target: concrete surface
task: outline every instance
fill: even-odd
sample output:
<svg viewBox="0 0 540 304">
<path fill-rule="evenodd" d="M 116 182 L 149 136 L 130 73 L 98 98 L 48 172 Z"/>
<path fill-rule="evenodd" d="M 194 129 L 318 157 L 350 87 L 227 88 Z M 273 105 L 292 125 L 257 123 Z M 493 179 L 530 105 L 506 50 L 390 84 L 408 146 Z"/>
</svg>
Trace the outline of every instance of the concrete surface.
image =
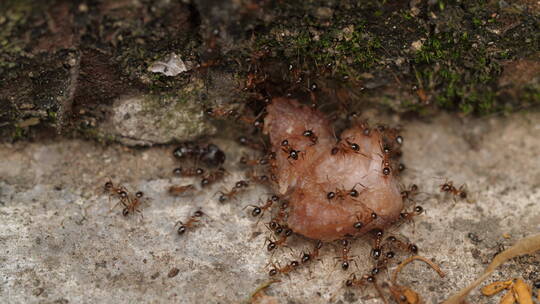
<svg viewBox="0 0 540 304">
<path fill-rule="evenodd" d="M 0 303 L 237 303 L 245 300 L 262 283 L 268 280 L 268 262 L 278 260 L 283 265 L 301 252 L 311 250 L 313 242 L 294 235 L 290 240 L 291 251 L 285 248 L 271 256 L 264 247 L 265 239 L 271 235 L 262 223 L 257 224 L 244 207 L 266 197 L 270 189 L 257 187 L 225 204 L 218 203 L 215 191 L 230 187 L 247 172 L 236 167 L 237 161 L 245 149 L 226 139 L 213 139 L 228 153 L 227 168 L 231 173 L 226 181 L 192 197 L 172 198 L 165 191 L 170 184 L 187 184 L 189 179 L 172 177 L 171 170 L 178 165 L 171 155 L 173 145 L 139 149 L 129 149 L 119 145 L 104 146 L 91 142 L 64 139 L 33 143 L 23 142 L 0 145 Z M 491 117 L 476 119 L 442 115 L 427 121 L 407 121 L 391 116 L 388 122 L 405 126 L 404 160 L 408 168 L 403 178 L 403 185 L 420 184 L 422 205 L 428 212 L 416 218 L 415 225 L 405 224 L 391 229 L 392 233 L 406 237 L 419 246 L 420 254 L 436 261 L 448 275 L 443 280 L 421 263 L 412 263 L 400 276 L 399 282 L 414 289 L 429 303 L 439 303 L 479 275 L 497 251 L 512 244 L 521 237 L 540 232 L 540 138 L 540 113 L 517 113 L 505 118 Z M 382 303 L 372 288 L 347 290 L 343 283 L 353 271 L 361 275 L 370 269 L 369 246 L 365 239 L 353 243 L 353 254 L 358 256 L 348 272 L 341 271 L 335 260 L 340 248 L 335 244 L 324 245 L 321 254 L 322 260 L 283 277 L 266 291 L 280 303 Z M 109 210 L 115 204 L 100 192 L 109 177 L 124 184 L 130 191 L 142 190 L 151 200 L 142 207 L 144 217 L 122 217 L 120 208 Z M 540 252 L 535 255 L 514 259 L 495 272 L 492 280 L 522 277 L 529 282 L 540 279 Z M 472 203 L 462 202 L 440 194 L 438 188 L 447 178 L 459 185 L 466 182 Z M 207 214 L 199 226 L 182 236 L 176 234 L 174 222 L 185 219 L 199 207 Z M 498 303 L 498 297 L 488 299 L 475 292 L 469 303 Z M 167 276 L 175 268 L 179 269 L 178 276 Z M 381 279 L 389 277 L 383 272 Z"/>
</svg>

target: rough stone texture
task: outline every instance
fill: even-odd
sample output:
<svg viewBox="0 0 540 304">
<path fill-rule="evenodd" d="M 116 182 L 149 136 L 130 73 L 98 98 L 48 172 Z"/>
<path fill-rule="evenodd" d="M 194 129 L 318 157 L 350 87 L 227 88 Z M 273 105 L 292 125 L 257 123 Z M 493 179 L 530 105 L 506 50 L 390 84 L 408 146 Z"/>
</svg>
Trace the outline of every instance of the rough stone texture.
<svg viewBox="0 0 540 304">
<path fill-rule="evenodd" d="M 163 144 L 178 141 L 192 140 L 198 137 L 215 133 L 215 128 L 204 116 L 203 108 L 197 101 L 189 97 L 183 99 L 162 97 L 149 95 L 137 95 L 120 98 L 111 106 L 111 113 L 108 122 L 99 127 L 103 132 L 114 136 L 120 142 L 129 145 L 144 145 Z"/>
<path fill-rule="evenodd" d="M 260 186 L 221 206 L 213 196 L 216 191 L 229 187 L 245 173 L 236 167 L 237 160 L 246 150 L 227 140 L 213 140 L 228 153 L 227 169 L 232 173 L 225 182 L 193 197 L 173 198 L 166 194 L 167 186 L 174 183 L 187 184 L 189 179 L 171 177 L 171 170 L 177 165 L 171 155 L 173 147 L 163 146 L 134 150 L 117 145 L 104 146 L 77 140 L 60 140 L 48 142 L 5 144 L 0 145 L 0 298 L 9 303 L 125 303 L 142 302 L 165 303 L 236 303 L 244 300 L 267 278 L 269 260 L 279 260 L 282 266 L 302 251 L 311 250 L 314 243 L 296 236 L 291 239 L 291 250 L 283 249 L 271 256 L 263 247 L 269 231 L 261 223 L 257 224 L 244 207 L 266 197 L 268 189 Z M 540 169 L 538 165 L 540 113 L 518 113 L 505 118 L 464 119 L 440 114 L 429 121 L 408 121 L 391 118 L 389 122 L 402 124 L 405 128 L 404 156 L 407 168 L 403 184 L 417 183 L 424 192 L 420 198 L 427 213 L 416 218 L 415 225 L 406 224 L 393 228 L 392 232 L 406 236 L 419 246 L 421 254 L 438 262 L 448 275 L 443 280 L 421 263 L 409 265 L 400 276 L 400 281 L 417 291 L 430 303 L 438 303 L 481 273 L 500 246 L 509 246 L 522 237 L 540 232 Z M 267 291 L 281 303 L 350 303 L 362 298 L 362 303 L 380 303 L 372 289 L 346 290 L 342 282 L 350 275 L 337 267 L 334 257 L 339 256 L 339 248 L 333 244 L 322 248 L 322 261 L 284 277 Z M 144 217 L 122 217 L 120 208 L 110 210 L 114 203 L 101 193 L 103 184 L 109 177 L 124 184 L 131 190 L 140 189 L 151 199 L 143 208 Z M 529 281 L 539 279 L 540 254 L 509 261 L 493 275 L 493 279 L 506 279 L 519 276 Z M 447 177 L 457 184 L 467 183 L 471 204 L 440 195 L 438 187 Z M 174 222 L 185 219 L 199 207 L 207 214 L 200 226 L 180 237 L 175 233 Z M 367 242 L 360 240 L 354 243 L 352 253 L 359 256 L 351 269 L 361 274 L 369 269 Z M 498 303 L 498 298 L 487 299 L 475 292 L 469 303 Z M 174 268 L 179 268 L 179 274 L 169 279 L 168 274 Z M 504 232 L 512 236 L 505 240 Z"/>
</svg>

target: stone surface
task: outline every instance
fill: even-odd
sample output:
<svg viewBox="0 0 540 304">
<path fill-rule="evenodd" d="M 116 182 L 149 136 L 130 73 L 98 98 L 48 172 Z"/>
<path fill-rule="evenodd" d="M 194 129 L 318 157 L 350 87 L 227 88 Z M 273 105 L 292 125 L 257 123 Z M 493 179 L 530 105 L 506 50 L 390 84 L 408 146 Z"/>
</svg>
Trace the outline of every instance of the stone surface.
<svg viewBox="0 0 540 304">
<path fill-rule="evenodd" d="M 269 234 L 262 221 L 257 224 L 245 207 L 267 197 L 268 188 L 256 187 L 225 204 L 217 203 L 216 191 L 229 188 L 247 172 L 236 165 L 241 155 L 249 151 L 226 139 L 212 140 L 227 152 L 227 169 L 231 174 L 226 181 L 192 197 L 174 198 L 167 195 L 167 186 L 192 182 L 189 178 L 172 177 L 171 171 L 177 164 L 171 155 L 173 146 L 156 146 L 144 149 L 129 149 L 119 145 L 104 146 L 91 142 L 65 139 L 47 142 L 4 144 L 0 145 L 0 298 L 9 303 L 126 303 L 141 302 L 164 303 L 237 303 L 248 299 L 251 292 L 268 279 L 268 262 L 278 260 L 282 265 L 312 248 L 313 242 L 295 236 L 290 239 L 290 250 L 284 249 L 271 256 L 263 246 Z M 416 182 L 424 193 L 418 197 L 427 213 L 416 218 L 415 223 L 392 228 L 392 233 L 405 236 L 420 247 L 420 254 L 436 261 L 448 275 L 443 280 L 421 263 L 412 263 L 400 276 L 399 281 L 420 293 L 427 303 L 438 303 L 478 276 L 501 246 L 508 247 L 521 237 L 540 232 L 540 169 L 538 165 L 540 113 L 517 113 L 505 118 L 493 117 L 474 119 L 443 115 L 433 117 L 428 121 L 406 120 L 390 117 L 387 122 L 404 125 L 404 161 L 408 168 L 403 179 L 405 186 Z M 334 258 L 340 254 L 338 244 L 329 244 L 322 248 L 320 261 L 282 278 L 266 291 L 280 303 L 351 303 L 361 299 L 363 303 L 381 303 L 373 289 L 347 290 L 342 284 L 351 272 L 342 272 Z M 102 186 L 108 179 L 125 184 L 129 190 L 141 189 L 150 200 L 142 208 L 144 217 L 122 217 L 120 207 L 110 210 L 115 203 L 102 194 Z M 519 276 L 530 282 L 538 278 L 540 258 L 538 254 L 509 261 L 493 275 L 493 279 L 506 279 Z M 465 182 L 470 192 L 470 204 L 441 195 L 438 188 L 448 178 L 458 185 Z M 358 256 L 350 271 L 365 273 L 370 267 L 368 243 L 364 239 L 353 243 L 353 254 Z M 207 214 L 198 227 L 182 236 L 176 235 L 174 223 L 185 219 L 199 207 Z M 498 303 L 498 298 L 487 299 L 475 291 L 469 303 Z M 176 276 L 169 277 L 176 267 L 179 271 Z"/>
<path fill-rule="evenodd" d="M 163 144 L 173 142 L 192 140 L 198 137 L 215 133 L 215 127 L 205 118 L 202 105 L 190 95 L 189 90 L 185 90 L 189 93 L 182 97 L 175 97 L 144 95 L 127 96 L 117 99 L 111 108 L 111 114 L 107 122 L 101 125 L 100 128 L 104 134 L 112 135 L 120 142 L 129 145 L 144 145 Z"/>
</svg>

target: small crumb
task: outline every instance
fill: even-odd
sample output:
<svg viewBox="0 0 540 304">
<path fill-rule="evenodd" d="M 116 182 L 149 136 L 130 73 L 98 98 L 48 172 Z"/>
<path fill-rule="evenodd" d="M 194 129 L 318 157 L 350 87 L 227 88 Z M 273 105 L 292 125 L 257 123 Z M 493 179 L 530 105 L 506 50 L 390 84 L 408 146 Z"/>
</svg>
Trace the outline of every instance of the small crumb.
<svg viewBox="0 0 540 304">
<path fill-rule="evenodd" d="M 504 237 L 502 238 L 509 239 L 511 238 L 511 234 L 507 233 L 504 233 L 502 236 Z"/>
<path fill-rule="evenodd" d="M 179 56 L 172 52 L 164 61 L 156 61 L 148 67 L 148 71 L 155 73 L 160 73 L 166 76 L 175 76 L 186 71 L 190 70 L 192 65 L 191 62 L 184 62 Z"/>
<path fill-rule="evenodd" d="M 172 278 L 178 275 L 179 271 L 179 269 L 175 267 L 176 268 L 173 268 L 169 271 L 168 276 L 170 278 Z"/>
</svg>

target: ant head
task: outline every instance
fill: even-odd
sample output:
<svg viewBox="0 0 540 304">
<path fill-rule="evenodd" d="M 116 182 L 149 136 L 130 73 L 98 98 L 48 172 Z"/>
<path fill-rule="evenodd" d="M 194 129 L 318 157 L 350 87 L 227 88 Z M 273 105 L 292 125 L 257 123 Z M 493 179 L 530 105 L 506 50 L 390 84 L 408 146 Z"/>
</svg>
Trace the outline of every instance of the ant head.
<svg viewBox="0 0 540 304">
<path fill-rule="evenodd" d="M 372 250 L 371 254 L 374 259 L 378 259 L 381 255 L 381 249 L 377 248 L 376 248 L 372 249 Z"/>
<path fill-rule="evenodd" d="M 274 250 L 276 247 L 276 246 L 275 242 L 271 242 L 273 241 L 269 242 L 267 246 L 267 250 L 270 251 Z"/>
<path fill-rule="evenodd" d="M 128 208 L 124 208 L 122 212 L 123 216 L 128 216 L 129 215 L 129 211 Z"/>
<path fill-rule="evenodd" d="M 335 193 L 333 192 L 328 192 L 327 195 L 328 200 L 329 199 L 333 199 L 335 197 Z"/>
<path fill-rule="evenodd" d="M 261 214 L 262 210 L 260 209 L 262 208 L 256 207 L 252 210 L 252 213 L 251 213 L 253 217 L 256 217 Z"/>
<path fill-rule="evenodd" d="M 205 178 L 204 177 L 201 181 L 201 187 L 205 187 L 206 186 L 210 183 L 209 179 Z"/>
<path fill-rule="evenodd" d="M 186 229 L 186 227 L 184 225 L 180 225 L 177 230 L 177 232 L 179 235 L 183 235 L 185 233 Z"/>
<path fill-rule="evenodd" d="M 141 191 L 137 191 L 139 192 L 136 192 L 136 197 L 138 198 L 142 198 L 144 195 L 145 194 Z"/>
<path fill-rule="evenodd" d="M 128 195 L 126 191 L 121 190 L 121 191 L 118 192 L 119 196 L 123 199 L 127 198 Z"/>
<path fill-rule="evenodd" d="M 113 183 L 111 181 L 107 181 L 109 182 L 106 182 L 104 186 L 106 190 L 109 190 L 113 188 Z"/>
<path fill-rule="evenodd" d="M 310 254 L 304 253 L 303 254 L 301 259 L 302 263 L 304 263 L 308 262 L 311 258 Z"/>
</svg>

